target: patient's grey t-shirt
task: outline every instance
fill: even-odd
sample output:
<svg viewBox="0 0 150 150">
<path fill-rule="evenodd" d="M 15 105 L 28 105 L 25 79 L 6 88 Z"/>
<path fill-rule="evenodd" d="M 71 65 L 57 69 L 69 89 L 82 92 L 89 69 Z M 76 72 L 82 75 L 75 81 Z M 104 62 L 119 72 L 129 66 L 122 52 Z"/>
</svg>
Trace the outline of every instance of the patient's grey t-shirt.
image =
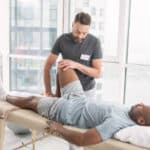
<svg viewBox="0 0 150 150">
<path fill-rule="evenodd" d="M 87 66 L 91 66 L 92 64 L 92 60 L 102 58 L 102 52 L 100 43 L 99 39 L 94 36 L 90 34 L 88 34 L 86 38 L 80 43 L 75 42 L 73 38 L 71 33 L 67 33 L 62 35 L 56 40 L 51 52 L 56 55 L 62 54 L 63 59 L 70 59 L 72 60 L 80 63 Z M 90 77 L 76 69 L 76 72 L 79 78 L 81 83 L 84 90 L 85 91 L 92 89 L 95 85 L 95 81 L 93 77 Z"/>
<path fill-rule="evenodd" d="M 96 128 L 102 139 L 105 140 L 111 137 L 119 130 L 128 126 L 131 126 L 136 124 L 130 119 L 128 114 L 129 110 L 129 108 L 122 105 L 115 105 L 110 103 L 104 102 L 102 102 L 98 104 L 90 102 L 86 102 L 86 97 L 82 96 L 78 98 L 80 99 L 74 98 L 69 98 L 69 100 L 64 99 L 63 97 L 58 100 L 58 105 L 59 103 L 55 116 L 55 120 L 69 125 L 74 126 L 81 128 Z"/>
</svg>

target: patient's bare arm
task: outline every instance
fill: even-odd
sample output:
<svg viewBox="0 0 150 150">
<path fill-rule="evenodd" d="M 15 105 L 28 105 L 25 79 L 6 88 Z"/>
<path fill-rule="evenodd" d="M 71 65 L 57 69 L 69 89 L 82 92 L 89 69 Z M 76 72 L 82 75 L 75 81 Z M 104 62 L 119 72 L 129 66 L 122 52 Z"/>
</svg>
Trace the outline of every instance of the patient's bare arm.
<svg viewBox="0 0 150 150">
<path fill-rule="evenodd" d="M 59 133 L 64 139 L 65 139 L 71 143 L 75 144 L 79 146 L 83 146 L 95 144 L 102 142 L 102 140 L 99 134 L 95 128 L 90 129 L 83 133 L 76 131 L 72 131 L 74 130 L 64 128 L 62 124 L 52 121 L 49 121 L 48 124 L 49 124 L 49 128 L 46 129 L 52 131 Z"/>
</svg>

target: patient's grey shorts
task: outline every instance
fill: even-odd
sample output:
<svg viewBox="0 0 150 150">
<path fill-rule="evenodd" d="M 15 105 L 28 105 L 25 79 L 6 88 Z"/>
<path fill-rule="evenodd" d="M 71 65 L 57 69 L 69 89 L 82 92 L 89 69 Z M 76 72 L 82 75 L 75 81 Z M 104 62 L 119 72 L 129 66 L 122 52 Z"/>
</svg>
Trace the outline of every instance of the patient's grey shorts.
<svg viewBox="0 0 150 150">
<path fill-rule="evenodd" d="M 63 100 L 76 99 L 76 97 L 84 97 L 85 99 L 85 95 L 82 88 L 81 84 L 79 80 L 75 80 L 77 81 L 74 81 L 66 85 L 65 87 L 61 88 L 61 93 L 62 97 L 61 98 L 53 97 L 43 97 L 39 100 L 37 109 L 39 114 L 49 119 L 53 119 L 54 118 L 57 111 L 57 108 L 61 106 L 59 105 L 63 105 Z"/>
</svg>

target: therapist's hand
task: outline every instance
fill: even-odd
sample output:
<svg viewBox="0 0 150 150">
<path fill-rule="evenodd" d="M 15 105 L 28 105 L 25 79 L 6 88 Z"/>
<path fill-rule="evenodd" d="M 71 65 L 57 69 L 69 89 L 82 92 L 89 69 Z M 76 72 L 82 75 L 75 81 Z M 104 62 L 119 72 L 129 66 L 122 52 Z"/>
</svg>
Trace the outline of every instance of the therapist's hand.
<svg viewBox="0 0 150 150">
<path fill-rule="evenodd" d="M 62 70 L 65 71 L 70 68 L 75 69 L 77 69 L 78 65 L 78 63 L 74 61 L 67 59 L 65 59 L 58 62 L 58 68 L 64 69 Z"/>
</svg>

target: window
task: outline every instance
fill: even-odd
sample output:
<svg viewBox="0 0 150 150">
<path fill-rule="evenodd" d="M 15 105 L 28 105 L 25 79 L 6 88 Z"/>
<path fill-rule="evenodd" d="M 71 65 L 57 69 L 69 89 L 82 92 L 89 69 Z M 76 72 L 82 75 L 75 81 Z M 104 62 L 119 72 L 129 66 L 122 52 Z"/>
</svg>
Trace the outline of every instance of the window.
<svg viewBox="0 0 150 150">
<path fill-rule="evenodd" d="M 149 42 L 150 28 L 149 30 L 150 23 L 148 19 L 150 16 L 150 11 L 149 7 L 150 3 L 148 0 L 128 0 L 124 1 L 116 0 L 111 1 L 107 0 L 79 0 L 81 1 L 71 0 L 60 1 L 54 0 L 11 0 L 10 33 L 10 45 L 6 42 L 1 42 L 0 48 L 3 52 L 10 48 L 9 63 L 10 61 L 10 77 L 4 78 L 5 82 L 5 85 L 9 84 L 9 78 L 10 80 L 11 90 L 27 90 L 31 92 L 41 92 L 43 87 L 42 74 L 42 69 L 45 58 L 49 53 L 52 46 L 56 38 L 62 31 L 65 32 L 71 31 L 71 27 L 73 19 L 76 13 L 80 11 L 85 11 L 90 13 L 92 17 L 92 24 L 91 33 L 97 36 L 101 41 L 104 57 L 104 63 L 102 77 L 97 83 L 98 94 L 105 100 L 111 100 L 116 102 L 129 104 L 141 101 L 148 103 L 149 90 L 150 59 L 149 50 L 150 46 Z M 6 37 L 1 36 L 0 40 L 3 41 L 3 37 L 7 39 L 4 41 L 9 41 L 9 37 L 7 37 L 7 32 L 9 32 L 5 24 L 9 24 L 8 19 L 8 11 L 6 6 L 8 2 L 4 1 L 0 6 L 2 11 L 6 14 L 5 17 L 1 18 L 3 27 L 1 30 L 2 35 L 6 35 Z M 5 54 L 3 59 L 5 67 L 8 63 L 7 54 Z M 55 81 L 55 66 L 53 72 L 52 82 Z M 8 70 L 3 68 L 3 78 Z M 4 5 L 6 9 L 2 9 Z"/>
<path fill-rule="evenodd" d="M 42 82 L 38 82 L 42 80 L 42 75 L 43 61 L 41 60 L 37 60 L 26 58 L 27 59 L 21 58 L 11 58 L 10 60 L 10 64 L 11 80 L 11 90 L 27 91 L 31 91 L 36 93 L 36 92 L 40 93 L 43 86 Z"/>
<path fill-rule="evenodd" d="M 119 9 L 119 0 L 115 0 L 111 1 L 107 0 L 89 0 L 89 5 L 85 5 L 85 0 L 78 1 L 74 0 L 71 0 L 71 3 L 70 8 L 71 6 L 70 13 L 70 29 L 73 20 L 76 13 L 82 11 L 88 12 L 92 17 L 92 24 L 90 32 L 98 37 L 101 41 L 102 46 L 104 55 L 104 59 L 108 57 L 111 57 L 116 60 L 117 57 L 118 59 L 117 43 L 118 45 L 118 35 Z"/>
<path fill-rule="evenodd" d="M 38 93 L 43 91 L 43 64 L 47 55 L 49 54 L 51 49 L 58 34 L 57 27 L 58 23 L 57 20 L 59 15 L 58 14 L 60 10 L 58 10 L 58 0 L 31 0 L 33 1 L 27 0 L 11 0 L 11 24 L 10 28 L 11 32 L 10 37 L 11 35 L 10 56 L 10 90 L 20 90 L 33 92 Z M 53 69 L 53 79 L 55 75 L 55 66 Z M 54 82 L 53 83 L 54 86 Z"/>
<path fill-rule="evenodd" d="M 149 40 L 150 34 L 150 23 L 148 18 L 150 18 L 150 11 L 149 7 L 150 5 L 150 1 L 145 0 L 141 0 L 135 1 L 137 0 L 132 0 L 131 3 L 130 27 L 129 38 L 128 59 L 127 58 L 128 63 L 127 67 L 126 96 L 126 102 L 129 104 L 138 102 L 142 102 L 149 103 L 150 91 L 149 93 L 150 83 L 150 44 Z"/>
<path fill-rule="evenodd" d="M 130 27 L 129 45 L 128 62 L 130 63 L 146 65 L 150 65 L 150 44 L 149 40 L 150 36 L 150 22 L 148 18 L 150 18 L 150 11 L 149 7 L 150 5 L 150 1 L 145 0 L 141 0 L 135 1 L 137 0 L 132 0 L 131 7 Z"/>
<path fill-rule="evenodd" d="M 102 85 L 101 89 L 98 89 L 98 94 L 100 91 L 101 90 L 102 91 L 101 96 L 103 100 L 109 101 L 113 101 L 115 103 L 123 103 L 121 99 L 120 100 L 121 94 L 120 96 L 121 92 L 121 79 L 122 81 L 121 71 L 122 69 L 119 64 L 111 63 L 104 63 L 102 76 L 101 79 L 102 77 L 101 83 L 102 81 Z"/>
<path fill-rule="evenodd" d="M 148 18 L 150 18 L 150 11 L 149 7 L 150 5 L 150 1 L 146 0 L 130 0 L 122 1 L 116 0 L 112 1 L 106 0 L 89 0 L 89 5 L 84 5 L 84 0 L 80 0 L 80 6 L 77 1 L 71 0 L 70 19 L 70 26 L 72 22 L 75 14 L 80 11 L 85 11 L 91 14 L 92 20 L 91 33 L 95 35 L 100 39 L 102 46 L 104 57 L 104 63 L 102 77 L 98 86 L 98 93 L 101 93 L 104 100 L 112 100 L 116 102 L 129 104 L 138 102 L 142 101 L 148 104 L 149 91 L 149 87 L 150 83 L 149 79 L 150 69 L 150 44 L 149 40 L 150 30 L 150 23 Z M 101 86 L 103 88 L 100 90 Z"/>
<path fill-rule="evenodd" d="M 120 97 L 120 83 L 122 76 L 121 67 L 117 64 L 119 64 L 118 41 L 119 19 L 119 15 L 120 1 L 118 0 L 108 1 L 110 0 L 89 0 L 89 5 L 85 5 L 85 0 L 81 0 L 79 5 L 78 1 L 74 0 L 71 0 L 70 18 L 70 29 L 68 30 L 71 30 L 71 25 L 74 18 L 75 14 L 81 11 L 83 11 L 87 12 L 91 15 L 92 19 L 91 30 L 89 31 L 100 39 L 104 57 L 105 62 L 104 65 L 104 70 L 102 74 L 102 79 L 98 80 L 97 81 L 97 89 L 98 97 L 101 97 L 106 100 L 111 100 L 116 101 L 121 103 Z"/>
<path fill-rule="evenodd" d="M 133 104 L 143 102 L 149 104 L 150 102 L 149 103 L 150 93 L 149 91 L 150 87 L 150 67 L 136 66 L 132 67 L 129 67 L 127 70 L 127 74 L 126 91 L 126 103 L 129 104 Z"/>
</svg>

